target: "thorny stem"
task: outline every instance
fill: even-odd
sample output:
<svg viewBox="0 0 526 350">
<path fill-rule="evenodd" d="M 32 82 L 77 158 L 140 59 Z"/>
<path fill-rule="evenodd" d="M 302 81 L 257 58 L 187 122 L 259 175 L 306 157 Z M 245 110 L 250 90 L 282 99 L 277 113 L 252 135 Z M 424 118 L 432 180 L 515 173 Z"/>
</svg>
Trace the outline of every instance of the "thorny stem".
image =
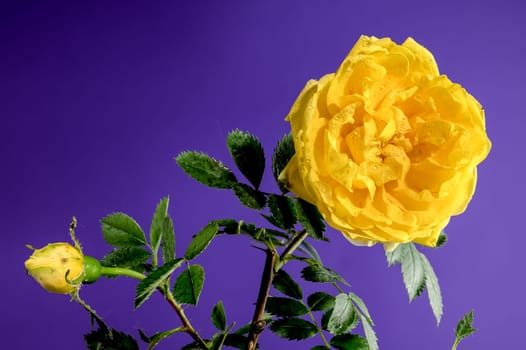
<svg viewBox="0 0 526 350">
<path fill-rule="evenodd" d="M 274 265 L 276 258 L 276 252 L 270 249 L 266 249 L 266 257 L 264 269 L 261 279 L 259 293 L 248 337 L 246 350 L 252 350 L 256 349 L 259 336 L 266 326 L 266 323 L 263 318 L 265 308 L 274 274 Z"/>
<path fill-rule="evenodd" d="M 184 327 L 184 331 L 190 335 L 200 346 L 203 349 L 209 350 L 209 347 L 206 342 L 202 339 L 198 333 L 192 325 L 189 320 L 185 314 L 184 310 L 180 304 L 176 301 L 170 291 L 163 288 L 159 288 L 159 289 L 165 298 L 175 311 L 179 317 Z"/>
<path fill-rule="evenodd" d="M 206 343 L 200 336 L 188 319 L 182 307 L 174 298 L 172 294 L 169 290 L 169 288 L 158 287 L 159 291 L 178 315 L 183 325 L 184 331 L 190 335 L 203 349 L 210 349 Z M 111 267 L 102 267 L 101 275 L 109 277 L 126 276 L 141 280 L 147 278 L 143 274 L 133 270 L 125 268 Z M 81 303 L 99 322 L 103 321 L 92 310 L 91 312 L 88 305 Z M 78 297 L 77 301 L 82 302 Z"/>
<path fill-rule="evenodd" d="M 100 327 L 104 327 L 109 330 L 109 328 L 99 315 L 97 314 L 95 310 L 90 307 L 85 301 L 80 298 L 78 289 L 71 293 L 71 295 L 72 299 L 78 303 L 89 313 L 92 318 L 93 319 L 91 320 L 96 319 Z M 92 325 L 93 327 L 93 322 Z"/>
<path fill-rule="evenodd" d="M 305 230 L 301 231 L 292 239 L 278 259 L 275 258 L 277 254 L 275 250 L 268 248 L 265 250 L 266 254 L 265 266 L 261 278 L 259 293 L 248 337 L 246 350 L 252 350 L 256 349 L 257 343 L 261 332 L 265 329 L 266 323 L 264 319 L 264 313 L 274 275 L 287 261 L 287 257 L 294 252 L 308 235 L 308 234 Z M 322 338 L 326 343 L 326 338 L 325 340 L 322 334 Z"/>
</svg>

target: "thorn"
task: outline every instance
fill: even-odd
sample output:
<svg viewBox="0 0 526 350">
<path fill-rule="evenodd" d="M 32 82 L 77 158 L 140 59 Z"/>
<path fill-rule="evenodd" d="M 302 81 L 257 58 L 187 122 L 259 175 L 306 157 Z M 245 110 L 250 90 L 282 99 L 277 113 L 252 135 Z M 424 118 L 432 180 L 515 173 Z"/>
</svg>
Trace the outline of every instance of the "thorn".
<svg viewBox="0 0 526 350">
<path fill-rule="evenodd" d="M 251 245 L 251 247 L 261 251 L 265 252 L 268 250 L 266 249 L 258 246 L 252 245 Z"/>
</svg>

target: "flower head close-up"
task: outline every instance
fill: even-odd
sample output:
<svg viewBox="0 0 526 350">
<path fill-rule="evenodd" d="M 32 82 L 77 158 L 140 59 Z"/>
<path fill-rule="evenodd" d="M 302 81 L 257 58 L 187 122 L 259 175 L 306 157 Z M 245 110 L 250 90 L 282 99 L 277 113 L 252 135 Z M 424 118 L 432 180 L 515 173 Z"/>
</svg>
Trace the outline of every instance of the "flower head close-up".
<svg viewBox="0 0 526 350">
<path fill-rule="evenodd" d="M 452 216 L 463 213 L 473 195 L 477 179 L 477 166 L 487 155 L 491 147 L 485 128 L 484 112 L 479 102 L 462 87 L 439 73 L 433 54 L 410 37 L 400 45 L 387 38 L 361 36 L 336 72 L 308 82 L 293 105 L 287 117 L 291 125 L 296 153 L 279 177 L 291 192 L 317 206 L 325 220 L 352 242 L 359 245 L 385 244 L 388 250 L 400 243 L 412 242 L 434 247 L 439 236 Z"/>
</svg>

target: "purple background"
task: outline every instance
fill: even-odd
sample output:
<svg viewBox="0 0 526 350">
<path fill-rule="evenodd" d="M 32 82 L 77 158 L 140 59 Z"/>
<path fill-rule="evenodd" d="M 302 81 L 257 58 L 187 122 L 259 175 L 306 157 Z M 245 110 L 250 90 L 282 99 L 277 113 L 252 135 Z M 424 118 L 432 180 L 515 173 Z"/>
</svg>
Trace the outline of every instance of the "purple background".
<svg viewBox="0 0 526 350">
<path fill-rule="evenodd" d="M 225 144 L 226 134 L 235 127 L 255 133 L 266 147 L 268 160 L 276 141 L 289 130 L 283 119 L 306 80 L 334 71 L 361 34 L 391 37 L 399 43 L 410 35 L 434 53 L 441 71 L 468 89 L 485 106 L 488 132 L 494 146 L 488 158 L 480 167 L 477 193 L 466 213 L 453 219 L 447 230 L 450 240 L 444 249 L 427 251 L 441 282 L 445 306 L 442 324 L 437 328 L 425 296 L 409 304 L 398 267 L 387 268 L 382 247 L 358 248 L 348 244 L 335 230 L 327 232 L 333 243 L 319 245 L 325 264 L 342 273 L 370 308 L 382 349 L 450 349 L 455 325 L 463 314 L 473 308 L 479 333 L 463 342 L 461 349 L 517 349 L 526 346 L 523 334 L 525 289 L 523 267 L 525 238 L 523 231 L 524 166 L 523 162 L 526 34 L 525 5 L 520 1 L 268 1 L 90 2 L 22 1 L 2 2 L 0 13 L 0 137 L 3 255 L 4 274 L 1 291 L 2 349 L 83 349 L 82 334 L 89 330 L 88 316 L 65 296 L 48 294 L 24 273 L 23 262 L 30 253 L 23 244 L 40 247 L 51 241 L 68 241 L 67 225 L 74 214 L 80 223 L 77 232 L 87 254 L 101 258 L 110 248 L 102 239 L 98 220 L 112 211 L 126 211 L 148 230 L 154 208 L 161 197 L 170 194 L 179 255 L 183 253 L 190 239 L 209 219 L 235 217 L 262 222 L 253 213 L 240 207 L 231 192 L 208 189 L 187 177 L 176 165 L 172 157 L 186 149 L 204 150 L 233 168 Z M 192 320 L 207 337 L 213 332 L 208 312 L 219 298 L 224 302 L 228 321 L 247 322 L 252 314 L 263 257 L 245 237 L 220 237 L 198 260 L 208 272 L 199 308 L 187 310 Z M 137 311 L 132 310 L 135 281 L 123 278 L 84 287 L 81 294 L 112 326 L 137 335 L 138 327 L 150 333 L 178 326 L 178 319 L 157 294 Z M 320 342 L 318 338 L 307 343 L 286 342 L 265 331 L 261 341 L 262 349 L 305 349 Z M 158 349 L 173 349 L 189 342 L 189 337 L 181 333 L 162 344 Z M 271 192 L 276 190 L 269 171 L 262 187 Z"/>
</svg>

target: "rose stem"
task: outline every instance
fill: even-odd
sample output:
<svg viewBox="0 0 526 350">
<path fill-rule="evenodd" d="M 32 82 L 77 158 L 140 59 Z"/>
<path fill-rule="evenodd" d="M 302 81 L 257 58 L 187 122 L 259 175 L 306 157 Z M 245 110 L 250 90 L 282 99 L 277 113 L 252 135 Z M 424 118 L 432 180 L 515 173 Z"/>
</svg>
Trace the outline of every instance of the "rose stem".
<svg viewBox="0 0 526 350">
<path fill-rule="evenodd" d="M 255 306 L 254 314 L 249 333 L 246 350 L 255 350 L 259 336 L 264 329 L 266 325 L 263 317 L 270 288 L 274 275 L 274 264 L 276 257 L 276 252 L 268 248 L 264 251 L 266 252 L 266 257 L 264 269 L 261 280 L 256 307 Z"/>
</svg>

